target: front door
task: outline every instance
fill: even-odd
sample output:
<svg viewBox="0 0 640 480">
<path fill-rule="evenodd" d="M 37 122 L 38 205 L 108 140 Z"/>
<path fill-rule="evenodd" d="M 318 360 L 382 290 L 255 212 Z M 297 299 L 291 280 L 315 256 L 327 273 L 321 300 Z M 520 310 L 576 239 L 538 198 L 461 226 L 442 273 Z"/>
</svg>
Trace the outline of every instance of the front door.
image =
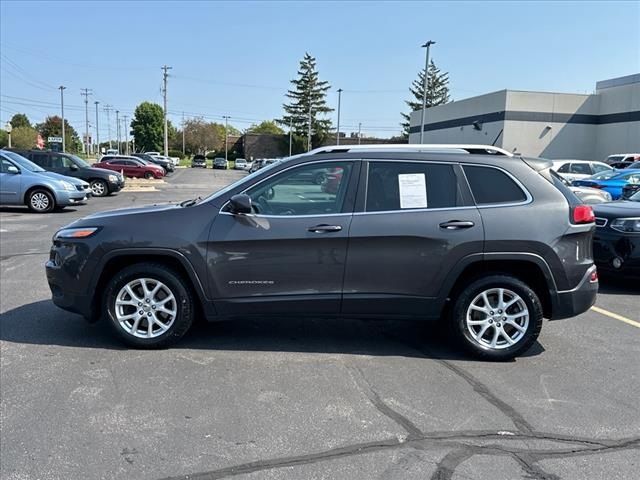
<svg viewBox="0 0 640 480">
<path fill-rule="evenodd" d="M 20 203 L 19 194 L 21 187 L 21 175 L 17 166 L 4 157 L 0 157 L 0 204 L 16 204 Z"/>
<path fill-rule="evenodd" d="M 419 161 L 369 161 L 363 168 L 359 197 L 363 192 L 366 198 L 357 200 L 363 211 L 355 213 L 351 224 L 349 246 L 343 293 L 343 314 L 429 315 L 446 276 L 459 260 L 469 254 L 482 252 L 484 238 L 482 220 L 468 193 L 459 179 L 463 175 L 457 166 Z"/>
<path fill-rule="evenodd" d="M 220 314 L 339 314 L 349 229 L 352 215 L 359 161 L 327 161 L 299 165 L 275 174 L 245 191 L 251 198 L 255 213 L 248 215 L 234 215 L 223 208 L 212 225 L 208 247 L 208 265 L 211 295 L 216 301 L 216 308 Z"/>
</svg>

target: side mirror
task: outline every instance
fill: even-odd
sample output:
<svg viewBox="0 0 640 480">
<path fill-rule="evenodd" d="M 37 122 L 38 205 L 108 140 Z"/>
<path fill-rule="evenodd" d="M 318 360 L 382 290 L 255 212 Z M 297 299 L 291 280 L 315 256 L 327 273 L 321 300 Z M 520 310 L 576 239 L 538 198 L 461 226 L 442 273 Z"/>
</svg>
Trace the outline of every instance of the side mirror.
<svg viewBox="0 0 640 480">
<path fill-rule="evenodd" d="M 70 170 L 75 171 L 76 171 L 80 168 L 75 164 L 71 164 L 70 166 Z"/>
<path fill-rule="evenodd" d="M 244 194 L 238 194 L 231 197 L 230 202 L 230 212 L 236 214 L 250 214 L 252 211 L 252 203 L 251 199 L 248 195 Z"/>
<path fill-rule="evenodd" d="M 9 165 L 7 169 L 7 173 L 15 174 L 19 174 L 20 172 L 20 170 L 16 167 L 12 165 Z"/>
</svg>

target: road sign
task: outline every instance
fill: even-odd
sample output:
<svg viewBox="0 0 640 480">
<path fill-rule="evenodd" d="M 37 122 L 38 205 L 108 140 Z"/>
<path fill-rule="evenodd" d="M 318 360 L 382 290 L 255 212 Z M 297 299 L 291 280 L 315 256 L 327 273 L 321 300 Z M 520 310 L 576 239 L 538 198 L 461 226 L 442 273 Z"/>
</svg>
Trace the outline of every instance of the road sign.
<svg viewBox="0 0 640 480">
<path fill-rule="evenodd" d="M 48 137 L 47 141 L 50 143 L 62 143 L 62 137 Z"/>
</svg>

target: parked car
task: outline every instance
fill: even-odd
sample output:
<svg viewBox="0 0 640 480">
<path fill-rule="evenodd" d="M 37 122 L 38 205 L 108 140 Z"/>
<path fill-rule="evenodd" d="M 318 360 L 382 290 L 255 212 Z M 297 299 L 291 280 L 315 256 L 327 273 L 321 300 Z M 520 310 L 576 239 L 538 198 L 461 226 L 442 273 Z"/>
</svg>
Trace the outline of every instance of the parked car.
<svg viewBox="0 0 640 480">
<path fill-rule="evenodd" d="M 195 154 L 192 159 L 191 166 L 193 168 L 206 168 L 206 158 L 205 156 L 200 154 Z"/>
<path fill-rule="evenodd" d="M 160 179 L 164 177 L 164 169 L 158 165 L 152 163 L 146 164 L 141 159 L 130 156 L 114 156 L 112 157 L 103 157 L 100 162 L 93 164 L 97 167 L 111 170 L 122 173 L 126 177 L 153 179 Z"/>
<path fill-rule="evenodd" d="M 212 169 L 228 169 L 228 162 L 225 158 L 221 157 L 215 157 L 213 161 Z"/>
<path fill-rule="evenodd" d="M 622 162 L 615 162 L 611 164 L 611 168 L 612 167 L 617 170 L 620 170 L 629 168 L 633 168 L 632 165 L 639 162 L 624 161 Z M 637 168 L 639 167 L 634 167 Z"/>
<path fill-rule="evenodd" d="M 253 161 L 251 166 L 249 170 L 250 173 L 252 173 L 259 170 L 263 165 L 264 159 L 257 159 Z"/>
<path fill-rule="evenodd" d="M 595 176 L 582 180 L 577 180 L 571 183 L 576 186 L 583 186 L 601 189 L 608 191 L 611 195 L 613 200 L 619 199 L 622 195 L 622 190 L 625 185 L 630 184 L 640 184 L 640 169 L 624 169 L 626 170 L 616 171 L 614 175 L 610 176 L 603 175 L 599 178 L 595 178 Z"/>
<path fill-rule="evenodd" d="M 105 154 L 108 155 L 118 155 L 119 153 L 117 149 L 107 149 Z"/>
<path fill-rule="evenodd" d="M 605 171 L 609 171 L 613 169 L 611 166 L 601 162 L 578 160 L 553 160 L 553 169 L 563 177 L 570 181 L 586 178 L 598 173 Z"/>
<path fill-rule="evenodd" d="M 560 177 L 563 183 L 585 204 L 594 204 L 608 202 L 612 201 L 612 197 L 610 193 L 604 190 L 588 187 L 574 186 L 569 181 L 564 178 Z"/>
<path fill-rule="evenodd" d="M 173 163 L 174 167 L 177 167 L 180 163 L 180 158 L 178 157 L 164 157 L 167 158 Z"/>
<path fill-rule="evenodd" d="M 610 165 L 614 163 L 621 162 L 633 162 L 640 161 L 640 153 L 628 153 L 624 154 L 617 154 L 611 155 L 606 158 L 605 163 L 610 164 Z"/>
<path fill-rule="evenodd" d="M 147 151 L 149 152 L 144 152 L 145 154 L 153 156 L 159 156 L 161 155 L 160 152 L 154 151 Z"/>
<path fill-rule="evenodd" d="M 618 277 L 630 277 L 636 280 L 640 280 L 640 189 L 628 199 L 594 206 L 596 218 L 596 232 L 594 238 L 594 258 L 599 270 L 606 274 L 612 274 Z"/>
<path fill-rule="evenodd" d="M 621 199 L 627 199 L 637 192 L 640 191 L 640 184 L 632 184 L 630 183 L 623 186 L 622 191 Z"/>
<path fill-rule="evenodd" d="M 165 175 L 174 171 L 175 169 L 173 162 L 165 160 L 165 159 L 159 156 L 154 156 L 142 153 L 134 153 L 131 155 L 144 161 L 148 164 L 148 163 L 152 163 L 161 166 L 165 171 Z"/>
<path fill-rule="evenodd" d="M 373 146 L 326 147 L 278 162 L 202 199 L 188 200 L 176 205 L 162 205 L 93 214 L 56 232 L 46 270 L 54 304 L 93 320 L 104 317 L 125 343 L 140 348 L 163 347 L 175 343 L 189 330 L 197 311 L 209 320 L 267 315 L 302 317 L 358 316 L 365 318 L 388 316 L 450 322 L 458 342 L 479 357 L 497 360 L 509 359 L 529 349 L 540 332 L 543 316 L 550 319 L 568 318 L 588 310 L 595 301 L 598 283 L 591 247 L 595 227 L 592 207 L 583 205 L 560 180 L 548 160 L 518 157 L 496 147 L 460 146 Z M 300 182 L 293 185 L 289 179 L 307 171 L 330 173 L 340 168 L 342 175 L 334 194 L 322 193 L 322 186 Z"/>
<path fill-rule="evenodd" d="M 245 170 L 247 166 L 247 162 L 246 159 L 242 158 L 236 158 L 234 165 L 234 169 L 241 170 Z"/>
<path fill-rule="evenodd" d="M 92 191 L 92 195 L 98 197 L 103 197 L 119 191 L 125 186 L 125 180 L 123 176 L 107 169 L 97 168 L 89 164 L 82 159 L 74 155 L 50 151 L 34 150 L 25 150 L 11 149 L 11 150 L 26 158 L 37 165 L 46 170 L 66 176 L 78 178 L 89 183 Z"/>
<path fill-rule="evenodd" d="M 45 213 L 68 206 L 84 203 L 89 197 L 88 183 L 46 171 L 13 151 L 0 150 L 0 205 L 25 205 L 32 211 L 38 213 Z"/>
</svg>

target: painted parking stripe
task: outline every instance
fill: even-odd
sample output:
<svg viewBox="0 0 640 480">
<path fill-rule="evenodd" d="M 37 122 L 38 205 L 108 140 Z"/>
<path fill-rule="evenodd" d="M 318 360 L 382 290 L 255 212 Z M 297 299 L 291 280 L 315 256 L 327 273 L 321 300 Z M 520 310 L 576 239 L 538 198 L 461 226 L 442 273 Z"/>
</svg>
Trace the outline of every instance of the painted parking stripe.
<svg viewBox="0 0 640 480">
<path fill-rule="evenodd" d="M 596 306 L 591 306 L 591 310 L 614 319 L 621 321 L 630 325 L 640 328 L 640 322 L 636 321 L 630 319 L 620 315 Z"/>
</svg>

